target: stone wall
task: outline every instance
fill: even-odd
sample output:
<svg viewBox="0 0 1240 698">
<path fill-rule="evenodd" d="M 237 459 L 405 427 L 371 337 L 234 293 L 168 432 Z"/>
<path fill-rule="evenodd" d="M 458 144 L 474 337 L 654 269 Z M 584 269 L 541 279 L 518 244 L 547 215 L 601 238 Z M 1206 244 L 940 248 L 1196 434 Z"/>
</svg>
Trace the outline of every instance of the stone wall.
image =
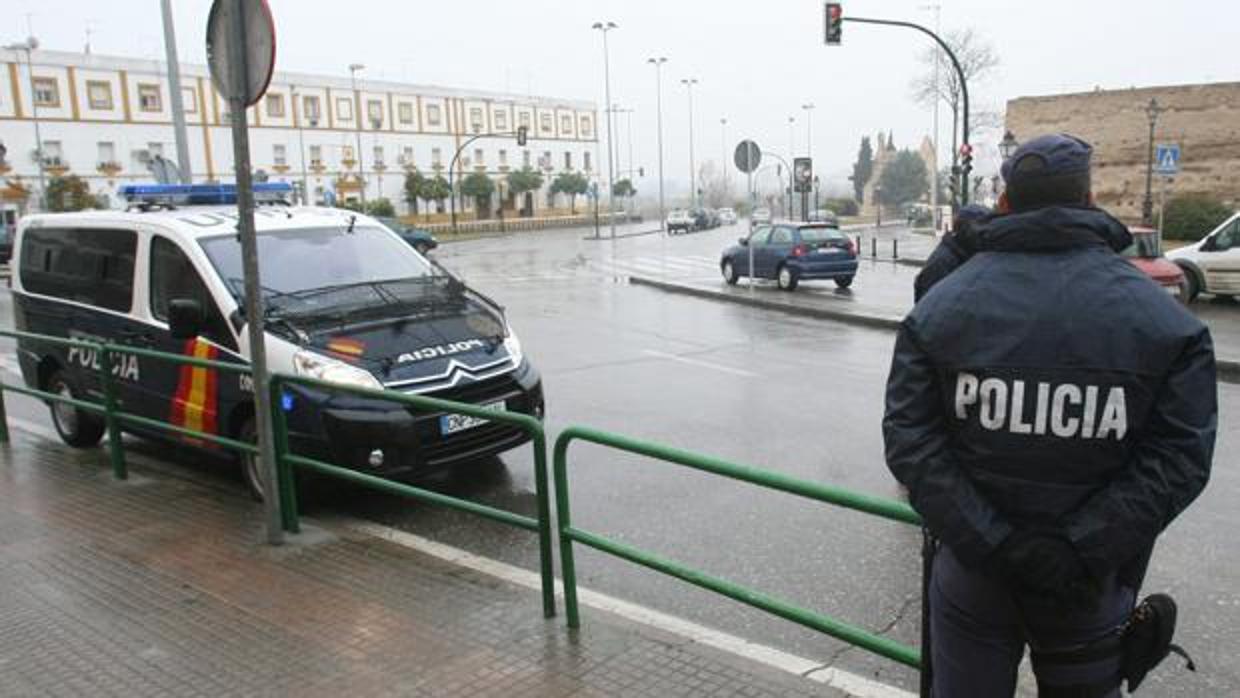
<svg viewBox="0 0 1240 698">
<path fill-rule="evenodd" d="M 1086 93 L 1017 98 L 1007 102 L 1006 127 L 1021 141 L 1050 132 L 1067 132 L 1082 138 L 1095 146 L 1093 184 L 1099 204 L 1126 221 L 1139 221 L 1144 196 L 1149 129 L 1146 107 L 1152 97 L 1165 109 L 1157 120 L 1154 143 L 1177 143 L 1182 147 L 1181 172 L 1168 184 L 1167 197 L 1182 194 L 1204 194 L 1220 199 L 1232 207 L 1240 208 L 1240 82 L 1097 91 Z M 1160 178 L 1156 174 L 1152 190 L 1156 216 L 1159 199 Z"/>
</svg>

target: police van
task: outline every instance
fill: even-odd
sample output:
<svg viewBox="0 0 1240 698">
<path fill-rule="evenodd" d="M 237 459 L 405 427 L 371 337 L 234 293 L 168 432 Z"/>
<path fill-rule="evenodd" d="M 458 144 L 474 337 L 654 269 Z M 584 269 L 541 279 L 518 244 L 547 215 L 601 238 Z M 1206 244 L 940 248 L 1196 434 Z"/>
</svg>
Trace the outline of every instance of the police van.
<svg viewBox="0 0 1240 698">
<path fill-rule="evenodd" d="M 525 356 L 501 306 L 414 250 L 394 232 L 366 216 L 342 209 L 287 206 L 288 185 L 257 184 L 255 218 L 269 370 L 345 385 L 414 393 L 543 417 L 544 405 L 540 375 Z M 123 345 L 226 362 L 249 363 L 241 251 L 233 185 L 137 185 L 121 187 L 129 209 L 26 216 L 15 237 L 12 285 L 15 326 L 20 331 Z M 524 443 L 529 437 L 513 426 L 460 415 L 420 413 L 392 403 L 290 385 L 279 406 L 286 411 L 291 451 L 380 476 L 407 478 L 493 455 Z M 253 382 L 246 376 L 131 355 L 116 356 L 109 368 L 123 410 L 201 432 L 254 441 Z M 100 357 L 89 350 L 24 339 L 17 346 L 23 380 L 31 387 L 81 399 L 101 401 Z M 69 446 L 88 447 L 98 444 L 105 428 L 100 416 L 57 402 L 50 409 L 57 432 Z M 241 464 L 246 484 L 258 498 L 263 490 L 255 457 L 244 456 Z M 126 425 L 133 433 L 166 439 L 168 433 Z"/>
</svg>

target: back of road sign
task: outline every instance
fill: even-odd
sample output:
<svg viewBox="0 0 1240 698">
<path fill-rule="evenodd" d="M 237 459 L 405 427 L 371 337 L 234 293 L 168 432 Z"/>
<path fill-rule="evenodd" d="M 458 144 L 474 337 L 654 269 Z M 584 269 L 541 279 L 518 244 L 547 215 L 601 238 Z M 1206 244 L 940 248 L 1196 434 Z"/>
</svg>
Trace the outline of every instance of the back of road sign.
<svg viewBox="0 0 1240 698">
<path fill-rule="evenodd" d="M 737 144 L 734 154 L 734 161 L 738 169 L 743 172 L 750 173 L 756 170 L 761 160 L 761 150 L 755 142 L 751 140 L 744 140 Z"/>
<path fill-rule="evenodd" d="M 1154 167 L 1154 171 L 1159 174 L 1166 175 L 1174 175 L 1178 173 L 1181 153 L 1179 144 L 1158 144 L 1156 147 Z"/>
</svg>

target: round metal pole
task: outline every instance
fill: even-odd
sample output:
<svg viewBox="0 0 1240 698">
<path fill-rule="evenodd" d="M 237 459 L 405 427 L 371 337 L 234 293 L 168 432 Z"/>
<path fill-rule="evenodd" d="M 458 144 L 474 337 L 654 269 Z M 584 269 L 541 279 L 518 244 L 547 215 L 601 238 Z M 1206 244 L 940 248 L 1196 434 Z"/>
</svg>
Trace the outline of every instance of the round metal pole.
<svg viewBox="0 0 1240 698">
<path fill-rule="evenodd" d="M 181 184 L 192 184 L 192 171 L 189 152 L 187 131 L 181 86 L 173 18 L 170 0 L 161 0 L 161 6 L 169 84 L 170 100 Z"/>
<path fill-rule="evenodd" d="M 304 119 L 304 114 L 298 115 L 297 109 L 298 109 L 296 90 L 296 85 L 290 85 L 290 99 L 292 112 L 297 123 L 299 139 L 299 151 L 301 163 L 302 195 L 303 199 L 302 204 L 307 206 L 311 198 L 308 188 L 308 176 L 306 164 L 304 137 L 304 128 L 302 122 Z"/>
<path fill-rule="evenodd" d="M 615 226 L 614 175 L 615 171 L 614 162 L 615 157 L 613 124 L 612 124 L 610 86 L 608 32 L 616 26 L 609 22 L 605 25 L 599 25 L 603 35 L 603 39 L 605 74 L 605 107 L 607 120 L 608 140 L 608 184 L 610 237 L 614 239 L 616 231 Z"/>
<path fill-rule="evenodd" d="M 45 157 L 42 146 L 37 99 L 35 95 L 33 79 L 33 69 L 30 44 L 28 42 L 24 49 L 27 60 L 27 75 L 31 98 L 32 117 L 36 139 L 36 147 L 40 194 L 39 200 L 41 211 L 47 211 L 47 198 L 45 174 Z"/>
<path fill-rule="evenodd" d="M 693 117 L 692 86 L 697 82 L 696 78 L 691 78 L 687 79 L 682 79 L 682 83 L 686 85 L 687 89 L 688 104 L 689 140 L 689 155 L 691 199 L 690 197 L 691 206 L 696 208 L 698 204 L 697 197 L 697 187 L 694 150 Z"/>
<path fill-rule="evenodd" d="M 356 64 L 349 67 L 351 75 L 351 83 L 355 102 L 354 115 L 356 126 L 356 158 L 358 169 L 359 189 L 363 213 L 366 207 L 366 182 L 363 176 L 364 170 L 364 162 L 362 152 L 362 142 L 361 138 L 362 130 L 362 116 L 361 111 L 362 103 L 360 94 L 357 89 L 356 74 L 362 67 Z"/>
<path fill-rule="evenodd" d="M 664 184 L 663 152 L 661 109 L 661 65 L 666 62 L 666 58 L 652 59 L 648 61 L 654 65 L 656 70 L 656 94 L 657 116 L 657 137 L 659 180 L 659 205 L 660 229 L 666 231 L 665 215 Z"/>
</svg>

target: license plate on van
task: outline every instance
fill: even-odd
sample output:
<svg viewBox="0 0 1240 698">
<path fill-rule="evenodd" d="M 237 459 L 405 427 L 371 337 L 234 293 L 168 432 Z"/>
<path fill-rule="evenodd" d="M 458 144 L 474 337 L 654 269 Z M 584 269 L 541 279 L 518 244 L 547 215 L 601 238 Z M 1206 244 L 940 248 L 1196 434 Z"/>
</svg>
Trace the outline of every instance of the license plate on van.
<svg viewBox="0 0 1240 698">
<path fill-rule="evenodd" d="M 440 422 L 441 434 L 445 436 L 467 430 L 488 423 L 489 420 L 469 415 L 457 414 L 446 414 L 439 417 Z M 503 401 L 492 403 L 479 406 L 485 410 L 503 411 L 506 406 Z"/>
</svg>

